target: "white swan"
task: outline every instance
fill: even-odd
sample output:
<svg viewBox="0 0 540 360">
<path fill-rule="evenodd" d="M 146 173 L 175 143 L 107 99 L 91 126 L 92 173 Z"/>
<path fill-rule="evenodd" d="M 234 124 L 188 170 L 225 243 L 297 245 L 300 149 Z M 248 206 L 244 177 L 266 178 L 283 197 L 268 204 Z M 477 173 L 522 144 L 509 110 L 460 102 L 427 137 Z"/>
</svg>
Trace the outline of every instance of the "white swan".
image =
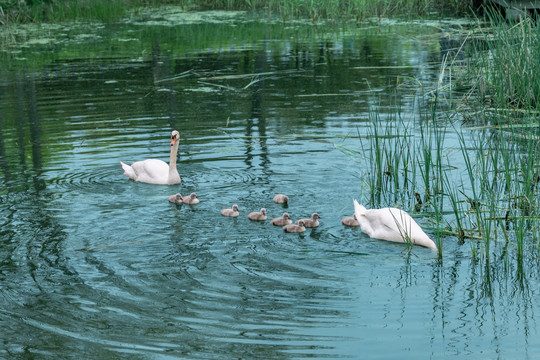
<svg viewBox="0 0 540 360">
<path fill-rule="evenodd" d="M 372 238 L 396 242 L 400 242 L 404 243 L 409 241 L 416 245 L 422 246 L 437 250 L 437 246 L 420 227 L 409 214 L 397 208 L 367 209 L 354 200 L 354 205 L 356 218 L 360 225 L 362 231 Z"/>
<path fill-rule="evenodd" d="M 121 162 L 120 163 L 124 171 L 123 175 L 126 176 L 135 181 L 146 183 L 168 185 L 181 183 L 181 179 L 176 167 L 176 160 L 180 137 L 179 131 L 174 130 L 171 134 L 171 147 L 169 164 L 161 160 L 155 159 L 149 159 L 136 162 L 131 165 L 131 166 Z"/>
</svg>

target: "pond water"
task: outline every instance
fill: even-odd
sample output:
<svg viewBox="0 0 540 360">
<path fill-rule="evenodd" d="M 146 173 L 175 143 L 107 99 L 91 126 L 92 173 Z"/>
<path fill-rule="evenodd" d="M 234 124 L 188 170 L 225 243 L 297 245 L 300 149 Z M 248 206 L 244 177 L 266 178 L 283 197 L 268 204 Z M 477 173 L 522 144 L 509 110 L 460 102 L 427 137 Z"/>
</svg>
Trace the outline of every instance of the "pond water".
<svg viewBox="0 0 540 360">
<path fill-rule="evenodd" d="M 399 109 L 416 135 L 415 119 L 423 110 L 414 96 L 418 86 L 435 87 L 446 52 L 457 44 L 447 33 L 454 23 L 376 23 L 363 26 L 338 26 L 256 21 L 241 13 L 195 13 L 189 17 L 155 16 L 150 12 L 127 24 L 42 27 L 29 41 L 2 53 L 0 75 L 0 210 L 2 222 L 0 236 L 0 358 L 117 358 L 121 359 L 242 358 L 539 358 L 540 350 L 536 313 L 540 311 L 537 263 L 473 262 L 470 247 L 447 235 L 442 262 L 433 250 L 418 247 L 408 252 L 405 246 L 367 238 L 358 228 L 344 228 L 339 219 L 352 214 L 354 197 L 369 205 L 367 137 L 371 132 L 370 112 L 375 108 L 382 120 Z M 147 158 L 168 159 L 170 133 L 174 128 L 182 133 L 177 166 L 183 182 L 179 185 L 163 186 L 136 183 L 122 176 L 119 160 L 129 163 Z M 320 213 L 321 227 L 290 235 L 266 222 L 252 223 L 246 214 L 263 206 L 272 219 L 286 211 L 295 219 Z M 201 203 L 195 206 L 169 204 L 168 195 L 198 193 Z M 225 219 L 218 211 L 237 202 L 242 216 Z M 286 208 L 271 201 L 276 192 L 290 195 L 290 204 Z M 417 220 L 433 236 L 433 224 L 420 215 Z M 459 149 L 459 142 L 448 133 L 448 145 Z M 400 204 L 410 212 L 412 204 Z"/>
</svg>

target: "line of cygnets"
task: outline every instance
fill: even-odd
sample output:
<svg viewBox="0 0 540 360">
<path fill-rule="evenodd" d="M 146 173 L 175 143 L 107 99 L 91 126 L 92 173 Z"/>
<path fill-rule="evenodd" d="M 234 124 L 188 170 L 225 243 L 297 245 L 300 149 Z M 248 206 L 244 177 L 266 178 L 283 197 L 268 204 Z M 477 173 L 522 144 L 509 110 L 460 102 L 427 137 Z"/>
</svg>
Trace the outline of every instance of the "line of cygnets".
<svg viewBox="0 0 540 360">
<path fill-rule="evenodd" d="M 304 232 L 308 228 L 318 227 L 321 216 L 317 213 L 313 213 L 311 218 L 302 219 L 298 220 L 293 224 L 289 214 L 286 211 L 281 217 L 275 218 L 269 223 L 276 226 L 281 226 L 285 232 L 298 233 Z M 169 202 L 174 203 L 181 203 L 194 205 L 200 202 L 196 193 L 192 193 L 187 196 L 183 196 L 179 193 L 169 196 Z M 266 208 L 262 208 L 257 212 L 252 212 L 248 214 L 248 218 L 253 221 L 262 221 L 267 220 Z M 231 217 L 238 217 L 240 209 L 236 203 L 230 208 L 222 209 L 220 213 L 224 216 Z M 288 204 L 289 200 L 288 196 L 281 194 L 274 195 L 273 201 L 280 204 Z M 353 217 L 347 217 L 341 220 L 343 224 L 349 226 L 360 226 L 354 215 Z"/>
</svg>

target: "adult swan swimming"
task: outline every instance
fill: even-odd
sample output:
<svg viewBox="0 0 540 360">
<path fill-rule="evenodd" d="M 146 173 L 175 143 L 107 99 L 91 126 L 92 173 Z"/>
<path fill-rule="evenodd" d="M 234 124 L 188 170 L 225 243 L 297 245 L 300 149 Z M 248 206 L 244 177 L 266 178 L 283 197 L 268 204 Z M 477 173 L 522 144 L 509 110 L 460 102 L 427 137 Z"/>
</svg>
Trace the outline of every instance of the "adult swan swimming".
<svg viewBox="0 0 540 360">
<path fill-rule="evenodd" d="M 176 158 L 179 145 L 180 135 L 178 131 L 174 130 L 171 134 L 171 147 L 169 164 L 161 160 L 155 159 L 147 159 L 133 163 L 131 166 L 121 162 L 120 163 L 124 171 L 123 175 L 126 176 L 135 181 L 146 183 L 155 184 L 171 185 L 180 183 L 181 179 L 176 167 Z"/>
<path fill-rule="evenodd" d="M 422 246 L 437 250 L 437 246 L 420 227 L 409 214 L 397 208 L 367 209 L 354 200 L 355 215 L 360 225 L 361 230 L 372 238 L 396 242 L 404 243 L 409 241 L 413 244 Z"/>
</svg>

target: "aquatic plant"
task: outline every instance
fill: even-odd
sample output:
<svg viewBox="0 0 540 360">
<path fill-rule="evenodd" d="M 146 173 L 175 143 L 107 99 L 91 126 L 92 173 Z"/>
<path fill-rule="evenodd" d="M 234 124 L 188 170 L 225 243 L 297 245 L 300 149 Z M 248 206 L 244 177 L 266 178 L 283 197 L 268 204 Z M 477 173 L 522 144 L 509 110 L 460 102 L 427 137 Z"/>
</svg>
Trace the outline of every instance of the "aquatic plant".
<svg viewBox="0 0 540 360">
<path fill-rule="evenodd" d="M 382 121 L 380 113 L 374 110 L 370 114 L 370 122 L 371 126 L 368 130 L 368 139 L 370 144 L 363 147 L 370 158 L 369 182 L 371 204 L 378 207 L 383 204 L 409 202 L 410 197 L 405 194 L 411 194 L 416 192 L 416 183 L 415 179 L 417 168 L 416 163 L 417 159 L 413 156 L 415 149 L 410 146 L 412 135 L 407 122 L 402 118 L 400 113 L 390 114 L 388 120 Z"/>
<path fill-rule="evenodd" d="M 23 22 L 55 22 L 69 20 L 89 20 L 114 21 L 125 15 L 127 10 L 145 6 L 155 6 L 169 4 L 178 5 L 184 8 L 201 10 L 212 9 L 241 10 L 266 10 L 285 18 L 307 17 L 315 21 L 321 18 L 342 18 L 359 20 L 377 16 L 408 15 L 415 17 L 425 15 L 435 10 L 449 11 L 455 14 L 465 14 L 474 6 L 475 0 L 455 0 L 447 2 L 442 2 L 434 0 L 374 0 L 370 1 L 360 0 L 212 0 L 66 0 L 21 0 L 0 0 L 0 25 Z"/>
<path fill-rule="evenodd" d="M 502 119 L 493 119 L 493 125 L 470 127 L 456 126 L 448 129 L 437 124 L 437 111 L 416 114 L 419 132 L 410 132 L 410 122 L 404 121 L 399 113 L 384 117 L 375 107 L 370 115 L 371 120 L 367 139 L 370 145 L 362 144 L 370 166 L 366 178 L 372 207 L 396 206 L 415 211 L 430 219 L 435 226 L 431 231 L 435 233 L 438 247 L 442 249 L 443 235 L 453 235 L 459 244 L 469 243 L 472 259 L 489 262 L 497 248 L 505 254 L 514 247 L 517 259 L 526 256 L 525 250 L 529 244 L 538 246 L 536 223 L 539 213 L 537 198 L 540 179 L 539 171 L 540 161 L 537 128 L 532 133 L 528 117 L 523 124 L 500 124 Z M 457 145 L 446 140 L 448 132 L 457 140 Z M 504 245 L 502 249 L 497 245 L 504 239 Z M 416 205 L 411 201 L 416 197 Z M 440 257 L 444 254 L 439 250 Z"/>
<path fill-rule="evenodd" d="M 308 17 L 314 20 L 322 18 L 352 18 L 357 20 L 377 16 L 400 16 L 407 15 L 416 17 L 428 14 L 435 10 L 447 11 L 457 14 L 466 14 L 475 6 L 475 0 L 456 0 L 445 2 L 433 0 L 373 0 L 369 1 L 363 0 L 250 0 L 205 0 L 201 1 L 183 0 L 183 4 L 216 9 L 217 8 L 237 9 L 241 8 L 258 9 L 267 9 L 285 18 L 296 17 Z"/>
<path fill-rule="evenodd" d="M 540 79 L 538 75 L 540 71 L 540 24 L 527 17 L 516 23 L 506 22 L 498 12 L 488 12 L 488 27 L 478 27 L 483 39 L 475 47 L 469 69 L 468 77 L 470 82 L 474 84 L 479 97 L 485 101 L 487 105 L 497 111 L 502 111 L 506 109 L 513 109 L 538 110 L 540 106 Z"/>
<path fill-rule="evenodd" d="M 142 6 L 144 2 L 137 0 L 77 0 L 55 1 L 40 0 L 32 1 L 22 1 L 4 0 L 0 2 L 0 24 L 5 26 L 13 23 L 44 22 L 56 22 L 78 20 L 114 21 L 119 19 L 126 14 L 126 10 L 137 6 Z"/>
</svg>

